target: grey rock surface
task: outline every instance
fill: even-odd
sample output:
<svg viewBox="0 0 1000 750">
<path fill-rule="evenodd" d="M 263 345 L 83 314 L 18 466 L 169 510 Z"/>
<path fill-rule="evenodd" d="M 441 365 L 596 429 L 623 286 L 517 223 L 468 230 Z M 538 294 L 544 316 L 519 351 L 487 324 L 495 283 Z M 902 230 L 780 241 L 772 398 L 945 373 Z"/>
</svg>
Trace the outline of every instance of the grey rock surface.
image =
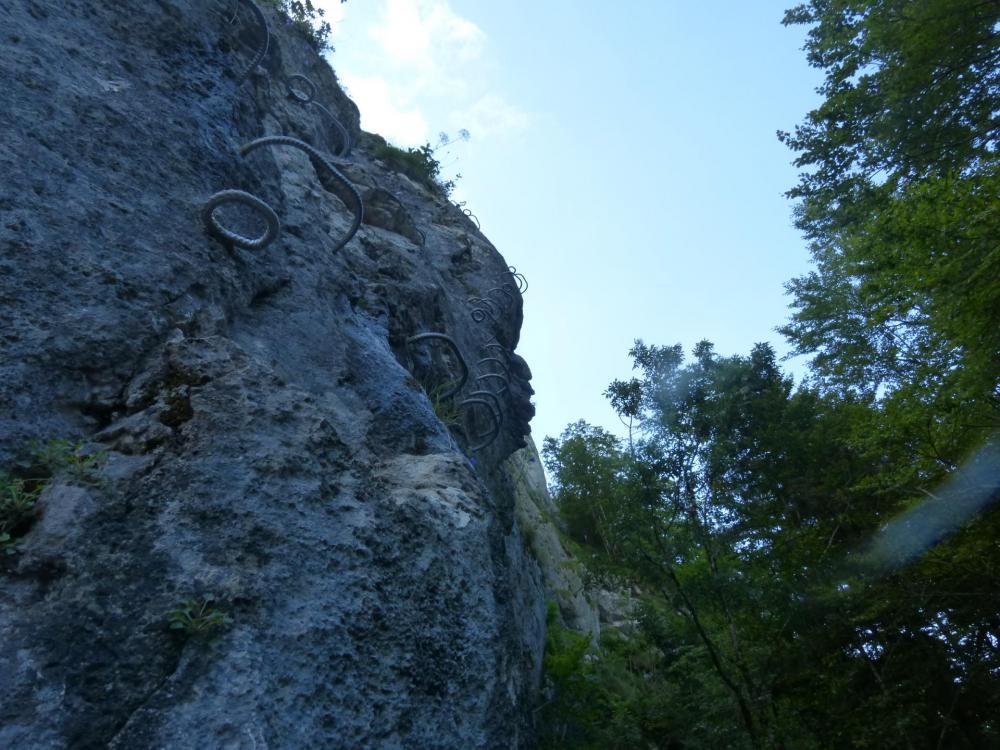
<svg viewBox="0 0 1000 750">
<path fill-rule="evenodd" d="M 515 520 L 513 483 L 501 463 L 523 444 L 532 412 L 529 367 L 514 353 L 522 320 L 520 295 L 496 293 L 495 313 L 476 323 L 468 301 L 514 283 L 503 259 L 458 207 L 377 162 L 354 107 L 324 62 L 269 10 L 271 44 L 262 64 L 237 86 L 259 40 L 250 15 L 224 0 L 124 0 L 117 2 L 0 0 L 0 472 L 28 472 L 32 441 L 68 438 L 105 457 L 96 473 L 56 472 L 37 500 L 34 522 L 16 553 L 0 558 L 0 748 L 151 748 L 530 748 L 544 637 L 543 584 Z M 299 72 L 316 83 L 316 97 L 347 129 L 356 145 L 349 159 L 331 159 L 371 204 L 370 216 L 343 250 L 331 252 L 353 220 L 340 186 L 324 179 L 304 153 L 282 146 L 239 156 L 239 146 L 261 135 L 292 135 L 331 155 L 340 144 L 324 113 L 289 98 L 284 81 Z M 280 217 L 281 237 L 262 251 L 249 252 L 206 236 L 199 215 L 206 198 L 223 189 L 243 189 L 266 201 Z M 470 451 L 494 419 L 481 406 L 458 409 L 451 430 L 441 421 L 450 407 L 427 396 L 457 374 L 455 356 L 436 344 L 407 345 L 408 337 L 429 330 L 451 335 L 474 373 L 457 402 L 476 390 L 491 389 L 501 412 L 499 435 L 486 449 Z M 168 629 L 167 612 L 184 600 L 208 594 L 232 622 L 200 635 Z M 221 220 L 250 234 L 261 231 L 255 218 L 224 208 Z M 482 377 L 488 352 L 503 359 L 509 385 Z"/>
<path fill-rule="evenodd" d="M 504 469 L 515 488 L 515 506 L 518 522 L 533 556 L 539 565 L 545 589 L 547 601 L 556 604 L 561 624 L 576 631 L 590 634 L 595 644 L 599 642 L 602 624 L 602 614 L 597 604 L 595 593 L 588 583 L 585 567 L 564 544 L 556 522 L 558 511 L 549 493 L 540 457 L 533 442 L 529 437 L 528 445 L 512 454 L 505 462 Z"/>
</svg>

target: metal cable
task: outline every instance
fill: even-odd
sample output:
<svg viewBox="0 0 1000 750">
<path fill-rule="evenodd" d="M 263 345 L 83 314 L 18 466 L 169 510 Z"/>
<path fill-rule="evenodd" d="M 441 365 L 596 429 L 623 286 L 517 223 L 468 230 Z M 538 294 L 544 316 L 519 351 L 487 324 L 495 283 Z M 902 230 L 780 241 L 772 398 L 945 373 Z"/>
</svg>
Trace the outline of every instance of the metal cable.
<svg viewBox="0 0 1000 750">
<path fill-rule="evenodd" d="M 515 281 L 519 293 L 523 294 L 527 290 L 528 286 L 526 278 L 520 273 L 517 270 L 514 266 L 508 266 L 508 270 L 512 275 Z"/>
<path fill-rule="evenodd" d="M 257 53 L 248 67 L 242 74 L 237 77 L 237 85 L 242 84 L 264 58 L 268 51 L 270 34 L 268 25 L 265 17 L 261 9 L 251 0 L 242 0 L 250 9 L 263 30 L 264 40 Z"/>
<path fill-rule="evenodd" d="M 496 321 L 495 317 L 489 308 L 485 307 L 477 307 L 472 310 L 471 315 L 474 322 L 481 323 L 485 321 L 487 317 L 491 320 Z"/>
<path fill-rule="evenodd" d="M 508 389 L 509 385 L 509 380 L 503 375 L 499 373 L 491 373 L 487 372 L 477 376 L 476 381 L 478 383 L 485 380 L 496 379 L 500 381 L 503 387 L 498 392 L 501 394 L 505 393 Z"/>
<path fill-rule="evenodd" d="M 354 200 L 354 221 L 347 233 L 333 248 L 333 252 L 337 252 L 346 245 L 356 233 L 363 220 L 363 204 L 360 194 L 350 181 L 317 150 L 303 141 L 287 136 L 265 136 L 243 145 L 240 149 L 241 155 L 245 156 L 257 149 L 264 146 L 290 146 L 303 151 L 309 156 L 314 167 L 322 167 L 339 183 L 348 190 Z"/>
<path fill-rule="evenodd" d="M 489 436 L 487 440 L 476 445 L 469 446 L 469 451 L 477 451 L 489 446 L 496 438 L 499 435 L 500 427 L 498 419 L 489 401 L 478 397 L 474 398 L 470 397 L 459 403 L 459 408 L 467 408 L 474 405 L 480 405 L 486 408 L 493 423 L 493 428 L 487 435 Z M 480 439 L 486 435 L 480 435 L 475 438 Z"/>
<path fill-rule="evenodd" d="M 286 81 L 286 88 L 289 97 L 304 105 L 311 104 L 321 110 L 328 118 L 337 132 L 339 143 L 335 156 L 345 156 L 349 155 L 352 145 L 349 133 L 342 123 L 335 117 L 329 109 L 315 100 L 317 87 L 308 77 L 302 74 L 292 74 Z M 299 82 L 303 84 L 307 91 L 300 90 L 293 85 Z"/>
<path fill-rule="evenodd" d="M 495 287 L 487 291 L 486 295 L 488 299 L 493 293 L 498 292 L 505 296 L 500 300 L 505 312 L 508 311 L 513 303 L 514 297 L 512 292 L 507 287 L 513 285 L 507 284 L 503 285 L 505 286 Z"/>
<path fill-rule="evenodd" d="M 469 393 L 469 398 L 480 397 L 488 398 L 492 402 L 497 420 L 497 425 L 502 425 L 503 417 L 501 403 L 497 395 L 491 391 L 483 390 L 478 390 Z"/>
<path fill-rule="evenodd" d="M 249 193 L 239 190 L 224 190 L 213 194 L 203 206 L 201 215 L 206 231 L 238 246 L 251 250 L 261 250 L 275 240 L 280 232 L 280 225 L 277 215 L 267 203 Z M 267 223 L 267 228 L 264 234 L 257 238 L 248 238 L 223 226 L 214 215 L 216 209 L 225 203 L 235 203 L 249 206 L 263 215 Z"/>
<path fill-rule="evenodd" d="M 466 304 L 473 305 L 477 305 L 484 309 L 488 309 L 491 318 L 495 320 L 502 311 L 500 304 L 494 299 L 486 297 L 469 297 Z"/>
<path fill-rule="evenodd" d="M 485 357 L 477 362 L 477 367 L 483 365 L 484 363 L 495 362 L 503 370 L 503 374 L 509 382 L 510 376 L 509 368 L 499 359 L 495 357 Z"/>
<path fill-rule="evenodd" d="M 464 201 L 452 203 L 462 211 L 463 215 L 473 221 L 478 229 L 481 230 L 481 225 L 477 217 L 472 213 L 470 209 L 466 208 L 466 202 Z"/>
<path fill-rule="evenodd" d="M 302 74 L 292 74 L 286 81 L 286 89 L 290 97 L 303 104 L 307 104 L 313 101 L 316 91 L 316 86 L 309 78 Z M 304 93 L 294 87 L 293 83 L 300 81 L 308 86 L 308 93 Z"/>
<path fill-rule="evenodd" d="M 498 349 L 504 356 L 504 357 L 509 359 L 509 353 L 505 347 L 495 340 L 494 336 L 494 340 L 486 343 L 480 349 Z"/>
<path fill-rule="evenodd" d="M 349 155 L 352 147 L 350 136 L 347 130 L 339 120 L 332 114 L 328 108 L 318 102 L 313 101 L 312 104 L 326 114 L 340 136 L 341 143 L 336 155 L 345 157 Z"/>
</svg>

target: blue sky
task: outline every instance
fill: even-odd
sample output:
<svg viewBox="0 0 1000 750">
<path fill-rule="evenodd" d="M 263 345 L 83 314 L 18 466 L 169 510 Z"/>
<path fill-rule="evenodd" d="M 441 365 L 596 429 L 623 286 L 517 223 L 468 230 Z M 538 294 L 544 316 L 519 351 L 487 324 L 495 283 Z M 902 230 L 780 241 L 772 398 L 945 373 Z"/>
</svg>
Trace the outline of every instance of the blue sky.
<svg viewBox="0 0 1000 750">
<path fill-rule="evenodd" d="M 532 367 L 537 412 L 532 429 L 537 444 L 579 418 L 621 432 L 620 425 L 601 394 L 613 378 L 631 376 L 627 351 L 637 337 L 654 344 L 682 343 L 688 351 L 702 337 L 714 341 L 720 354 L 746 353 L 756 341 L 770 341 L 782 354 L 788 349 L 775 330 L 789 315 L 782 283 L 808 269 L 808 249 L 791 225 L 791 204 L 782 194 L 797 181 L 791 153 L 776 140 L 777 129 L 791 130 L 818 101 L 819 72 L 808 67 L 802 50 L 805 29 L 781 27 L 780 19 L 792 0 L 702 3 L 642 0 L 612 4 L 588 0 L 497 3 L 475 0 L 321 0 L 334 26 L 332 64 L 361 111 L 362 126 L 404 147 L 437 141 L 438 133 L 469 129 L 471 138 L 438 152 L 446 174 L 463 174 L 453 198 L 466 201 L 495 247 L 528 278 L 520 352 Z"/>
</svg>

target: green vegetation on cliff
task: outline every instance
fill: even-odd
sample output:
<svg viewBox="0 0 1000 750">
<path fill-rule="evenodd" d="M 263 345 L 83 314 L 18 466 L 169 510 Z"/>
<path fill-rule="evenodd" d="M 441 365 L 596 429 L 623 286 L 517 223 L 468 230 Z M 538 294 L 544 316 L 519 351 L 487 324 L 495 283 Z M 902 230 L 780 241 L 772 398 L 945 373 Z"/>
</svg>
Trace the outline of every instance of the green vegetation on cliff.
<svg viewBox="0 0 1000 750">
<path fill-rule="evenodd" d="M 316 6 L 309 0 L 264 0 L 265 4 L 269 5 L 279 11 L 286 20 L 290 24 L 304 37 L 317 52 L 321 53 L 334 50 L 329 40 L 332 28 L 329 22 L 325 20 L 325 11 L 321 8 Z"/>
<path fill-rule="evenodd" d="M 435 150 L 428 142 L 417 148 L 401 148 L 389 143 L 383 137 L 374 135 L 375 144 L 374 156 L 384 161 L 392 169 L 403 174 L 432 191 L 448 197 L 455 187 L 457 178 L 444 181 L 441 175 L 441 164 L 435 156 Z M 442 133 L 442 143 L 447 146 L 448 140 Z"/>
</svg>

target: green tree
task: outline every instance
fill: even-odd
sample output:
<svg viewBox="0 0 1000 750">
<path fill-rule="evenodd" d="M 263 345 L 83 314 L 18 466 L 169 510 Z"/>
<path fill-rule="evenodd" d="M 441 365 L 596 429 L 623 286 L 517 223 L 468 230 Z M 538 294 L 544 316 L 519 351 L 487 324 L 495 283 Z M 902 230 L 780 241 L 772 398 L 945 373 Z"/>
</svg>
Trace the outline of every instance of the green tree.
<svg viewBox="0 0 1000 750">
<path fill-rule="evenodd" d="M 610 555 L 613 541 L 613 530 L 620 508 L 620 483 L 625 467 L 625 458 L 615 437 L 609 432 L 581 421 L 567 427 L 559 441 L 547 437 L 543 444 L 543 453 L 546 465 L 558 489 L 561 516 L 567 533 L 577 542 L 603 549 Z"/>
<path fill-rule="evenodd" d="M 680 347 L 656 347 L 637 342 L 631 353 L 642 377 L 613 383 L 607 394 L 622 408 L 634 408 L 634 399 L 620 396 L 640 390 L 639 439 L 630 451 L 605 431 L 578 422 L 544 447 L 556 501 L 566 509 L 566 529 L 581 517 L 588 519 L 592 554 L 582 556 L 596 574 L 615 584 L 625 580 L 648 595 L 639 637 L 659 654 L 654 670 L 661 704 L 676 702 L 665 716 L 671 732 L 691 748 L 979 747 L 995 738 L 989 717 L 997 699 L 996 602 L 987 595 L 1000 555 L 989 549 L 998 514 L 989 515 L 907 565 L 875 569 L 865 567 L 863 552 L 888 521 L 912 505 L 922 480 L 911 473 L 912 447 L 871 434 L 882 418 L 880 407 L 850 395 L 792 386 L 767 345 L 757 345 L 748 357 L 720 357 L 706 341 L 696 347 L 693 360 L 685 363 Z M 576 711 L 589 694 L 576 694 Z M 981 554 L 980 570 L 967 564 Z"/>
<path fill-rule="evenodd" d="M 789 195 L 797 200 L 796 223 L 809 239 L 817 270 L 789 283 L 795 313 L 783 330 L 800 353 L 814 355 L 814 372 L 822 386 L 887 402 L 883 417 L 901 439 L 921 446 L 922 471 L 949 471 L 1000 425 L 1000 296 L 996 292 L 1000 258 L 995 239 L 1000 233 L 998 138 L 1000 131 L 1000 3 L 971 0 L 816 0 L 787 11 L 785 23 L 811 25 L 806 48 L 811 64 L 825 71 L 824 101 L 793 134 L 778 134 L 798 154 L 795 164 L 807 168 Z"/>
<path fill-rule="evenodd" d="M 807 233 L 821 236 L 867 216 L 868 200 L 891 197 L 895 191 L 931 178 L 993 172 L 1000 124 L 1000 5 L 996 0 L 813 0 L 786 11 L 784 23 L 810 25 L 805 49 L 810 64 L 825 71 L 825 81 L 818 91 L 826 100 L 791 134 L 778 134 L 799 155 L 795 164 L 809 168 L 790 196 L 804 199 L 798 219 Z"/>
<path fill-rule="evenodd" d="M 825 71 L 824 101 L 793 134 L 779 133 L 804 171 L 794 190 L 797 224 L 811 245 L 816 270 L 790 282 L 794 313 L 783 330 L 799 353 L 812 355 L 812 378 L 797 390 L 762 344 L 745 357 L 721 357 L 704 341 L 686 362 L 681 347 L 636 345 L 631 352 L 639 377 L 613 382 L 606 393 L 630 432 L 627 448 L 600 429 L 581 424 L 545 446 L 557 501 L 566 503 L 565 528 L 594 551 L 584 558 L 597 574 L 628 581 L 647 594 L 638 637 L 657 655 L 651 671 L 664 717 L 685 748 L 982 748 L 1000 746 L 1000 606 L 998 600 L 1000 498 L 1000 207 L 1000 3 L 995 0 L 814 0 L 787 11 L 785 23 L 810 25 L 806 49 L 811 63 Z"/>
<path fill-rule="evenodd" d="M 590 518 L 599 530 L 603 555 L 594 562 L 608 572 L 630 576 L 640 587 L 658 593 L 659 622 L 671 622 L 668 639 L 656 641 L 665 653 L 683 648 L 689 665 L 701 661 L 706 689 L 716 701 L 725 694 L 720 713 L 738 721 L 724 730 L 729 746 L 764 746 L 777 730 L 767 662 L 787 620 L 787 593 L 765 583 L 775 578 L 762 553 L 772 547 L 781 522 L 775 516 L 779 505 L 771 487 L 781 485 L 775 474 L 789 470 L 776 455 L 774 441 L 786 434 L 791 384 L 780 372 L 769 347 L 759 346 L 749 358 L 718 358 L 707 341 L 697 346 L 695 363 L 685 366 L 679 347 L 648 347 L 639 342 L 631 353 L 645 377 L 611 384 L 608 394 L 623 412 L 638 416 L 645 439 L 627 453 L 605 432 L 579 424 L 568 429 L 560 442 L 546 441 L 545 454 L 555 482 L 555 493 L 570 530 L 580 515 Z M 717 729 L 702 737 L 707 748 L 720 740 Z M 765 615 L 760 604 L 769 597 L 773 600 Z M 698 737 L 697 722 L 691 721 L 690 730 Z"/>
</svg>

